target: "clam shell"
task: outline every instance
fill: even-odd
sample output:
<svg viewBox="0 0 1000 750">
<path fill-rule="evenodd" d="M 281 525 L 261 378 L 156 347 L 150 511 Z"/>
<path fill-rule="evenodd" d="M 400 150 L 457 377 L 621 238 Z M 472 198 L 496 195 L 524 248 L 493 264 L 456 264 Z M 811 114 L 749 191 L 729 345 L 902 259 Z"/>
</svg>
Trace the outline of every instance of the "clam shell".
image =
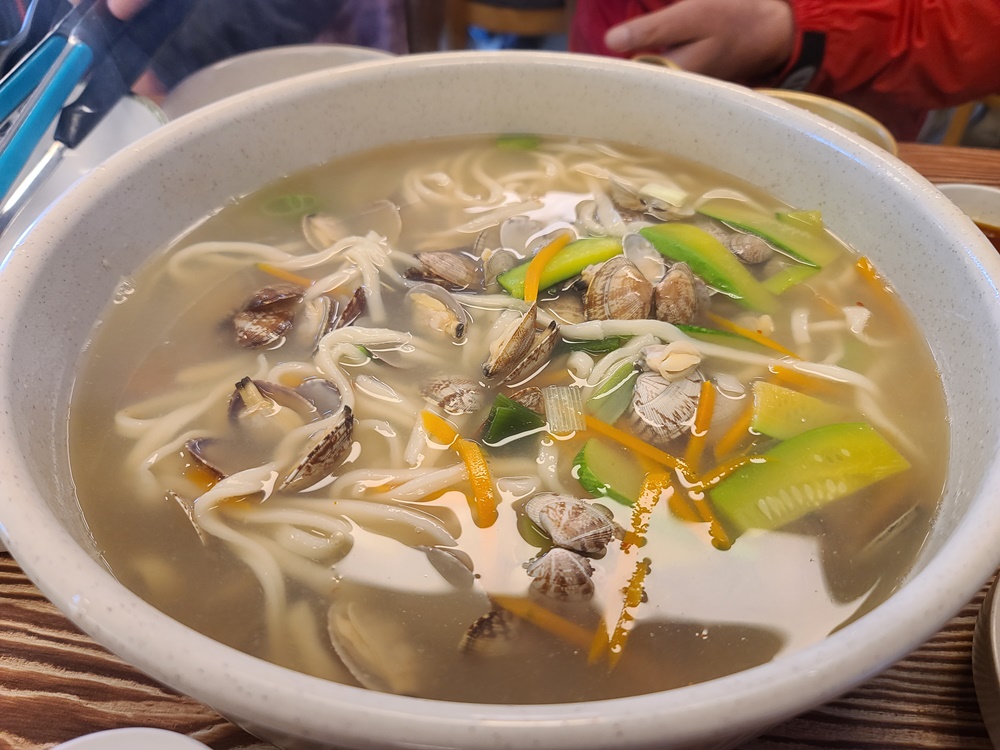
<svg viewBox="0 0 1000 750">
<path fill-rule="evenodd" d="M 655 373 L 647 372 L 640 374 L 635 383 L 631 407 L 626 414 L 630 428 L 639 437 L 654 444 L 662 444 L 681 436 L 693 418 L 700 395 L 701 383 L 704 379 L 700 372 L 695 371 L 685 378 L 671 382 Z"/>
<path fill-rule="evenodd" d="M 772 258 L 775 252 L 772 246 L 763 238 L 753 234 L 739 232 L 735 232 L 727 238 L 726 243 L 729 248 L 743 263 L 753 265 L 765 262 Z"/>
<path fill-rule="evenodd" d="M 604 553 L 608 544 L 615 535 L 616 525 L 607 512 L 584 500 L 569 496 L 550 493 L 534 495 L 525 505 L 525 511 L 529 518 L 550 537 L 556 546 L 589 555 L 600 555 Z"/>
<path fill-rule="evenodd" d="M 506 383 L 515 382 L 532 374 L 546 363 L 547 363 L 560 339 L 558 324 L 552 320 L 543 331 L 536 333 L 534 341 L 523 356 L 503 378 L 501 382 Z"/>
<path fill-rule="evenodd" d="M 364 687 L 377 691 L 401 694 L 416 694 L 420 686 L 419 661 L 417 652 L 403 625 L 394 618 L 384 616 L 377 608 L 363 602 L 335 598 L 328 611 L 327 625 L 329 637 L 334 650 L 352 676 Z"/>
<path fill-rule="evenodd" d="M 637 233 L 628 233 L 623 239 L 623 255 L 637 266 L 645 278 L 654 284 L 663 277 L 667 269 L 666 260 L 645 237 Z"/>
<path fill-rule="evenodd" d="M 519 264 L 518 256 L 510 250 L 502 248 L 488 253 L 483 262 L 484 274 L 484 285 L 488 291 L 500 289 L 496 279 L 502 274 Z"/>
<path fill-rule="evenodd" d="M 352 325 L 367 309 L 367 294 L 364 287 L 358 287 L 350 298 L 337 318 L 332 324 L 331 331 Z"/>
<path fill-rule="evenodd" d="M 255 292 L 232 318 L 237 344 L 247 348 L 259 348 L 277 343 L 292 325 L 295 317 L 296 306 L 303 296 L 303 291 L 300 287 L 289 284 L 264 287 Z"/>
<path fill-rule="evenodd" d="M 195 462 L 208 472 L 217 482 L 223 479 L 228 475 L 207 455 L 210 451 L 210 446 L 216 441 L 212 438 L 192 438 L 185 442 L 185 449 Z"/>
<path fill-rule="evenodd" d="M 486 403 L 486 394 L 478 383 L 468 378 L 446 375 L 440 375 L 431 378 L 420 387 L 420 393 L 429 402 L 436 405 L 449 414 L 457 415 L 475 412 L 484 407 Z"/>
<path fill-rule="evenodd" d="M 414 257 L 420 264 L 419 268 L 409 268 L 405 274 L 407 278 L 438 284 L 450 290 L 462 290 L 474 287 L 479 289 L 482 285 L 482 276 L 478 262 L 462 252 L 457 251 L 429 251 L 416 253 Z"/>
<path fill-rule="evenodd" d="M 492 379 L 504 375 L 519 362 L 521 358 L 533 344 L 535 335 L 535 327 L 537 319 L 537 306 L 534 302 L 525 313 L 517 320 L 511 323 L 491 345 L 489 355 L 483 366 L 483 373 L 485 377 Z"/>
<path fill-rule="evenodd" d="M 325 250 L 350 234 L 348 227 L 340 219 L 329 214 L 319 213 L 314 213 L 303 216 L 301 223 L 303 235 L 310 246 L 317 251 Z"/>
<path fill-rule="evenodd" d="M 610 180 L 609 196 L 618 211 L 623 214 L 623 218 L 626 218 L 623 213 L 629 213 L 637 215 L 641 215 L 646 209 L 646 204 L 639 195 L 639 191 L 633 186 L 613 176 Z"/>
<path fill-rule="evenodd" d="M 286 476 L 280 485 L 280 489 L 298 489 L 310 486 L 327 476 L 340 464 L 347 455 L 352 445 L 353 427 L 353 417 L 351 408 L 345 405 L 342 412 L 342 418 L 313 442 L 306 454 Z"/>
<path fill-rule="evenodd" d="M 545 413 L 544 400 L 541 389 L 535 385 L 520 389 L 509 396 L 512 400 L 533 411 L 544 416 Z"/>
<path fill-rule="evenodd" d="M 635 320 L 648 318 L 653 296 L 653 286 L 632 262 L 621 255 L 612 258 L 601 265 L 590 279 L 584 298 L 584 310 L 588 320 Z"/>
<path fill-rule="evenodd" d="M 595 588 L 592 580 L 593 568 L 587 558 L 575 552 L 555 546 L 527 566 L 527 574 L 534 578 L 530 588 L 545 596 L 562 601 L 584 601 L 592 598 Z"/>
<path fill-rule="evenodd" d="M 585 322 L 586 319 L 581 295 L 571 289 L 563 292 L 553 299 L 546 299 L 539 307 L 548 315 L 554 319 L 561 325 L 570 325 Z"/>
<path fill-rule="evenodd" d="M 410 289 L 406 295 L 406 300 L 414 306 L 415 312 L 419 312 L 431 328 L 451 336 L 456 341 L 463 339 L 470 323 L 470 319 L 464 308 L 450 292 L 442 287 L 431 283 L 421 283 Z"/>
<path fill-rule="evenodd" d="M 697 286 L 698 280 L 686 263 L 678 262 L 673 265 L 654 288 L 654 311 L 657 319 L 676 325 L 690 325 L 697 317 L 700 306 L 700 297 Z"/>
<path fill-rule="evenodd" d="M 512 250 L 516 253 L 525 254 L 529 239 L 545 226 L 541 221 L 522 215 L 516 215 L 506 219 L 499 225 L 499 238 L 502 247 Z"/>
<path fill-rule="evenodd" d="M 520 623 L 514 615 L 507 610 L 500 608 L 494 609 L 478 618 L 469 628 L 463 636 L 459 644 L 459 651 L 485 656 L 502 656 L 511 652 L 511 646 L 519 630 Z"/>
<path fill-rule="evenodd" d="M 305 423 L 315 418 L 317 411 L 315 404 L 303 394 L 297 391 L 278 384 L 267 381 L 244 378 L 237 385 L 230 397 L 228 405 L 228 417 L 231 423 L 238 425 L 247 408 L 242 392 L 251 382 L 262 397 L 271 401 L 278 406 L 290 409 L 298 414 Z"/>
</svg>

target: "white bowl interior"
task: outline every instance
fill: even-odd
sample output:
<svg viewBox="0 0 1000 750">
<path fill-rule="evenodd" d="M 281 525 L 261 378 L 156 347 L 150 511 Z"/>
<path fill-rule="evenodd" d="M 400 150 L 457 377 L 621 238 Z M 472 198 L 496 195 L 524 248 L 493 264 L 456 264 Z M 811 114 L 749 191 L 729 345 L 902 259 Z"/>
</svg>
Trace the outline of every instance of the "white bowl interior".
<svg viewBox="0 0 1000 750">
<path fill-rule="evenodd" d="M 798 110 L 730 85 L 632 63 L 547 53 L 449 53 L 366 63 L 295 78 L 194 112 L 148 137 L 78 187 L 7 257 L 0 278 L 0 381 L 2 385 L 0 535 L 46 594 L 97 639 L 154 676 L 273 737 L 319 738 L 357 748 L 418 741 L 423 746 L 507 747 L 529 742 L 549 747 L 726 745 L 847 689 L 919 644 L 972 596 L 1000 560 L 1000 521 L 988 506 L 998 485 L 995 430 L 1000 421 L 1000 308 L 993 279 L 1000 278 L 1000 260 L 967 219 L 919 176 L 878 149 Z M 385 144 L 443 135 L 527 131 L 629 142 L 685 155 L 752 181 L 795 206 L 821 209 L 829 227 L 873 259 L 913 310 L 930 341 L 944 378 L 951 419 L 951 469 L 941 513 L 913 576 L 887 603 L 811 649 L 733 676 L 669 693 L 590 704 L 538 707 L 464 706 L 369 693 L 295 674 L 220 646 L 169 620 L 125 591 L 101 566 L 78 509 L 68 468 L 65 425 L 74 368 L 91 327 L 120 278 L 214 207 L 289 173 L 345 154 Z"/>
</svg>

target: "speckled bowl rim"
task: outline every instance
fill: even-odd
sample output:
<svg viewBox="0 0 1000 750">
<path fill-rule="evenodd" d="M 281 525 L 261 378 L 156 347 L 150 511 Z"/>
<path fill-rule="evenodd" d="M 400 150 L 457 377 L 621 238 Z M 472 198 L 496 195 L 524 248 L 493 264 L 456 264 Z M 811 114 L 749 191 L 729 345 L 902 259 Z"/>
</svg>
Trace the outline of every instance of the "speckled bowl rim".
<svg viewBox="0 0 1000 750">
<path fill-rule="evenodd" d="M 884 605 L 812 647 L 730 676 L 673 691 L 599 702 L 529 706 L 499 706 L 442 702 L 382 694 L 328 682 L 263 662 L 219 644 L 169 619 L 122 587 L 76 543 L 45 505 L 17 499 L 24 476 L 7 477 L 0 499 L 0 531 L 22 568 L 52 601 L 92 637 L 150 675 L 254 729 L 285 727 L 297 737 L 331 739 L 347 746 L 465 747 L 470 748 L 538 747 L 565 748 L 625 746 L 656 747 L 749 735 L 838 695 L 894 662 L 934 633 L 971 598 L 997 565 L 1000 546 L 1000 522 L 984 503 L 973 504 L 937 555 Z M 848 159 L 865 163 L 916 201 L 934 203 L 939 226 L 952 235 L 969 263 L 984 270 L 979 292 L 996 300 L 995 278 L 1000 278 L 1000 260 L 970 222 L 911 168 L 799 109 L 755 96 L 743 88 L 699 78 L 698 86 L 709 86 L 743 105 L 777 113 L 788 126 L 812 133 Z M 257 99 L 295 97 L 331 74 L 349 86 L 402 65 L 433 69 L 466 64 L 563 65 L 561 55 L 519 52 L 466 55 L 451 53 L 360 63 L 329 73 L 310 74 L 252 92 Z M 128 168 L 130 155 L 120 155 L 76 189 L 42 224 L 52 230 L 71 215 L 74 205 Z M 250 105 L 246 96 L 237 96 L 173 123 L 196 133 Z M 635 76 L 640 64 L 579 57 L 572 64 L 582 69 L 618 70 L 624 76 Z M 146 154 L 166 153 L 176 132 L 169 126 L 141 142 Z M 1000 480 L 994 460 L 983 481 L 983 491 L 1000 492 Z M 655 71 L 651 74 L 696 78 L 689 74 Z M 994 327 L 1000 319 L 996 308 L 989 311 Z"/>
</svg>

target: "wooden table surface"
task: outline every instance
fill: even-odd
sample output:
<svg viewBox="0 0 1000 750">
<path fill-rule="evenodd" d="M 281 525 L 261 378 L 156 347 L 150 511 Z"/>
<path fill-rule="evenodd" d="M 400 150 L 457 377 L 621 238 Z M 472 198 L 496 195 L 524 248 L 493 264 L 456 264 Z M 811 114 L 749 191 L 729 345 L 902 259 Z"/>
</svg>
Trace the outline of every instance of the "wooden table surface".
<svg viewBox="0 0 1000 750">
<path fill-rule="evenodd" d="M 9 555 L 0 554 L 0 748 L 42 749 L 93 731 L 126 726 L 149 726 L 183 731 L 216 750 L 268 748 L 205 706 L 162 687 L 95 644 L 56 610 L 24 575 Z M 961 750 L 988 750 L 992 747 L 981 717 L 973 685 L 970 653 L 974 625 L 985 589 L 925 645 L 888 670 L 839 699 L 789 721 L 742 746 L 741 750 L 839 750 L 935 748 Z M 1000 152 L 903 143 L 900 157 L 935 182 L 970 182 L 1000 186 Z"/>
</svg>

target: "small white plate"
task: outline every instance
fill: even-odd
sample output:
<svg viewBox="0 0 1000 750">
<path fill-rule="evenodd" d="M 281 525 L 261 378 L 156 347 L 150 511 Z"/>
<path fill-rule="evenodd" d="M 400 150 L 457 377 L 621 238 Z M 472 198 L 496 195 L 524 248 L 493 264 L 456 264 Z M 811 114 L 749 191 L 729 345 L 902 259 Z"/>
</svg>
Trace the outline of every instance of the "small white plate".
<svg viewBox="0 0 1000 750">
<path fill-rule="evenodd" d="M 976 221 L 994 226 L 1000 226 L 1000 188 L 975 184 L 949 183 L 935 186 L 969 216 Z"/>
<path fill-rule="evenodd" d="M 372 48 L 350 45 L 324 44 L 287 45 L 265 49 L 234 56 L 197 71 L 183 80 L 166 96 L 161 105 L 168 118 L 175 119 L 205 105 L 252 88 L 301 74 L 345 64 L 393 56 L 389 52 Z"/>
<path fill-rule="evenodd" d="M 185 735 L 165 730 L 146 728 L 125 728 L 98 732 L 81 737 L 56 746 L 53 750 L 208 750 L 205 745 Z"/>
</svg>

